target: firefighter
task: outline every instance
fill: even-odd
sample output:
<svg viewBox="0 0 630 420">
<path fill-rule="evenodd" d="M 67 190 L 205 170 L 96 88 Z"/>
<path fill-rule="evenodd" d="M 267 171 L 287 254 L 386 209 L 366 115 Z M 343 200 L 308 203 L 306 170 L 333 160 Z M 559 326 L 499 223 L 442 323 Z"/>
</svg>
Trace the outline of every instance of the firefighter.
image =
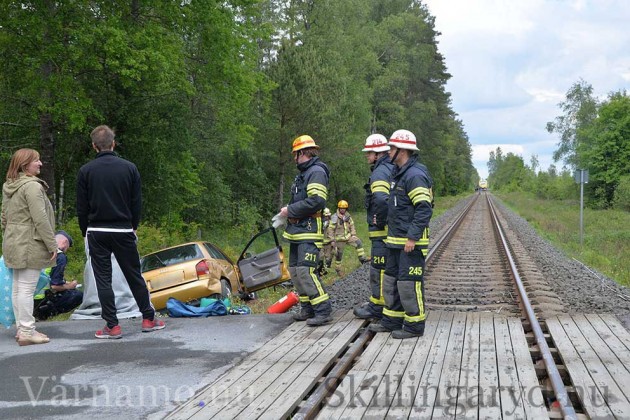
<svg viewBox="0 0 630 420">
<path fill-rule="evenodd" d="M 369 260 L 365 256 L 365 252 L 363 248 L 362 241 L 358 238 L 353 220 L 348 210 L 348 202 L 344 200 L 340 200 L 337 205 L 337 209 L 336 213 L 332 215 L 328 228 L 326 232 L 326 237 L 331 240 L 334 257 L 334 267 L 337 275 L 341 276 L 341 265 L 343 254 L 345 244 L 349 244 L 356 248 L 359 261 L 363 264 Z"/>
<path fill-rule="evenodd" d="M 387 236 L 387 225 L 388 201 L 390 190 L 390 178 L 393 166 L 389 159 L 388 152 L 390 148 L 387 144 L 387 138 L 380 134 L 372 134 L 365 140 L 365 147 L 361 150 L 366 153 L 367 161 L 371 169 L 371 175 L 365 187 L 366 193 L 365 202 L 369 235 L 371 242 L 371 263 L 369 275 L 371 294 L 368 302 L 354 309 L 354 316 L 363 319 L 380 319 L 382 315 L 384 300 L 382 292 L 387 252 L 384 241 Z"/>
<path fill-rule="evenodd" d="M 300 297 L 301 308 L 299 313 L 294 316 L 295 321 L 306 321 L 308 326 L 317 326 L 326 324 L 332 321 L 331 315 L 332 311 L 331 303 L 317 272 L 317 268 L 324 236 L 321 214 L 327 198 L 330 172 L 327 166 L 318 156 L 319 147 L 311 137 L 307 135 L 298 136 L 293 142 L 292 149 L 293 157 L 299 171 L 291 188 L 291 199 L 289 204 L 281 209 L 280 214 L 288 219 L 287 227 L 283 235 L 290 242 L 289 271 Z"/>
<path fill-rule="evenodd" d="M 318 269 L 318 273 L 320 276 L 328 274 L 328 270 L 331 266 L 332 262 L 332 242 L 330 238 L 325 234 L 323 243 L 322 254 L 323 258 L 320 258 Z M 323 232 L 326 232 L 328 227 L 330 223 L 331 216 L 331 212 L 329 208 L 325 208 L 322 215 L 323 228 Z"/>
<path fill-rule="evenodd" d="M 419 337 L 423 335 L 426 317 L 424 290 L 424 280 L 425 259 L 428 251 L 429 235 L 429 223 L 432 215 L 433 199 L 433 182 L 426 167 L 418 162 L 416 140 L 415 135 L 408 130 L 397 130 L 392 135 L 388 144 L 390 148 L 389 155 L 392 162 L 395 166 L 392 173 L 388 206 L 388 233 L 385 241 L 387 252 L 383 294 L 385 299 L 385 305 L 380 323 L 371 323 L 369 329 L 376 332 L 392 332 L 392 337 L 396 339 Z"/>
</svg>

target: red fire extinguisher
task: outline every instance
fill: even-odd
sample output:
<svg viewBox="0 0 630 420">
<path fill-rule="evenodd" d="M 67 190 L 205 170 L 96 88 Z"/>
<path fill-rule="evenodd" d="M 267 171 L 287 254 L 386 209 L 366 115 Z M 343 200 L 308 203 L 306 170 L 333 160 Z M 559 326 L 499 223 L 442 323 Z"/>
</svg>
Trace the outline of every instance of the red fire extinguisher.
<svg viewBox="0 0 630 420">
<path fill-rule="evenodd" d="M 268 306 L 267 312 L 271 314 L 283 313 L 287 312 L 290 308 L 299 302 L 299 297 L 297 293 L 290 291 L 287 295 L 278 300 L 278 301 L 269 307 Z"/>
</svg>

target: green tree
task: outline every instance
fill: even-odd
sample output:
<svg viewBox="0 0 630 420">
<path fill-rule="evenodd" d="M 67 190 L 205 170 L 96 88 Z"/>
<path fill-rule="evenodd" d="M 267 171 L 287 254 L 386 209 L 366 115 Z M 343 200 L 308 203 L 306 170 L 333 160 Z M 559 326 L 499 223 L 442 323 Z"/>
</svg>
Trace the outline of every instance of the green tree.
<svg viewBox="0 0 630 420">
<path fill-rule="evenodd" d="M 0 52 L 3 62 L 0 77 L 0 121 L 4 121 L 3 144 L 13 150 L 19 147 L 40 148 L 45 165 L 42 176 L 56 191 L 67 191 L 66 203 L 74 203 L 74 179 L 77 168 L 93 156 L 87 135 L 94 126 L 105 123 L 115 128 L 120 145 L 116 151 L 137 164 L 143 176 L 145 219 L 155 221 L 206 218 L 223 212 L 215 204 L 223 201 L 208 199 L 206 192 L 239 195 L 242 182 L 230 176 L 237 171 L 227 170 L 216 179 L 205 176 L 252 143 L 251 101 L 264 83 L 257 71 L 258 55 L 255 39 L 264 37 L 266 28 L 257 26 L 253 20 L 258 12 L 256 1 L 244 0 L 227 1 L 199 0 L 192 2 L 151 2 L 139 0 L 8 2 L 0 10 Z"/>
<path fill-rule="evenodd" d="M 615 191 L 619 184 L 622 177 L 630 173 L 630 98 L 624 90 L 610 95 L 607 101 L 601 104 L 598 110 L 598 116 L 591 125 L 583 130 L 583 137 L 585 141 L 578 146 L 578 152 L 589 171 L 590 187 L 593 191 L 595 202 L 601 202 L 604 207 L 611 207 L 614 203 Z"/>
<path fill-rule="evenodd" d="M 586 141 L 583 137 L 585 132 L 583 130 L 590 126 L 597 116 L 597 100 L 593 96 L 593 87 L 582 79 L 573 84 L 566 94 L 566 100 L 558 104 L 563 114 L 555 118 L 553 122 L 548 122 L 546 128 L 549 133 L 557 133 L 560 137 L 560 142 L 556 151 L 554 151 L 553 157 L 555 161 L 562 160 L 572 168 L 576 168 L 583 164 L 581 157 L 578 153 L 578 147 L 580 143 Z"/>
</svg>

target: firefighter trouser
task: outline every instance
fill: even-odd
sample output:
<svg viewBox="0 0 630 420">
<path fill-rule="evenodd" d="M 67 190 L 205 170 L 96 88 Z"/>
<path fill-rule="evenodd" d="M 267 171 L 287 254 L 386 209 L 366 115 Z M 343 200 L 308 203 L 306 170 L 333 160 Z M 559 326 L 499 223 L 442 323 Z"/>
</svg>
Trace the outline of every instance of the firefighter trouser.
<svg viewBox="0 0 630 420">
<path fill-rule="evenodd" d="M 423 274 L 424 276 L 425 260 L 422 251 L 416 248 L 411 253 L 407 253 L 402 249 L 387 248 L 386 267 L 384 279 L 384 287 L 385 307 L 383 311 L 382 325 L 391 330 L 402 328 L 407 331 L 414 333 L 423 333 L 424 325 L 426 319 Z"/>
<path fill-rule="evenodd" d="M 362 242 L 357 236 L 352 236 L 346 241 L 336 241 L 335 260 L 335 269 L 341 269 L 341 265 L 343 256 L 343 251 L 346 244 L 349 244 L 357 249 L 357 257 L 362 261 L 365 257 L 365 252 L 363 247 Z"/>
<path fill-rule="evenodd" d="M 313 242 L 306 242 L 302 243 L 290 243 L 289 266 L 289 272 L 300 297 L 300 301 L 303 306 L 312 305 L 316 314 L 322 312 L 328 315 L 331 313 L 331 308 L 328 295 L 316 271 L 318 264 L 320 251 Z"/>
<path fill-rule="evenodd" d="M 382 308 L 385 303 L 383 294 L 384 279 L 386 264 L 387 249 L 383 241 L 384 240 L 372 240 L 372 257 L 369 275 L 371 295 L 370 298 L 370 307 L 381 312 Z"/>
</svg>

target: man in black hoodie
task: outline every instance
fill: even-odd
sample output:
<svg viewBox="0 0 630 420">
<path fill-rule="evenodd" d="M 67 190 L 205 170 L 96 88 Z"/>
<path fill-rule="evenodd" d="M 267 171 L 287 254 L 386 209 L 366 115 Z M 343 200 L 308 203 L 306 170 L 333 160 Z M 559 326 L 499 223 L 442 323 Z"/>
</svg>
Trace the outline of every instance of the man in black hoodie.
<svg viewBox="0 0 630 420">
<path fill-rule="evenodd" d="M 136 232 L 140 220 L 141 204 L 141 181 L 139 172 L 134 164 L 119 157 L 113 151 L 116 145 L 114 132 L 104 124 L 95 128 L 91 134 L 92 145 L 97 154 L 95 159 L 81 167 L 79 171 L 77 185 L 77 214 L 82 235 L 87 238 L 90 259 L 93 269 L 102 311 L 101 315 L 108 325 L 94 334 L 98 338 L 121 338 L 122 334 L 116 314 L 115 298 L 112 286 L 112 275 L 111 254 L 113 253 L 118 262 L 143 317 L 142 332 L 149 332 L 165 328 L 164 322 L 155 318 L 155 310 L 151 304 L 148 289 L 141 273 Z"/>
</svg>

